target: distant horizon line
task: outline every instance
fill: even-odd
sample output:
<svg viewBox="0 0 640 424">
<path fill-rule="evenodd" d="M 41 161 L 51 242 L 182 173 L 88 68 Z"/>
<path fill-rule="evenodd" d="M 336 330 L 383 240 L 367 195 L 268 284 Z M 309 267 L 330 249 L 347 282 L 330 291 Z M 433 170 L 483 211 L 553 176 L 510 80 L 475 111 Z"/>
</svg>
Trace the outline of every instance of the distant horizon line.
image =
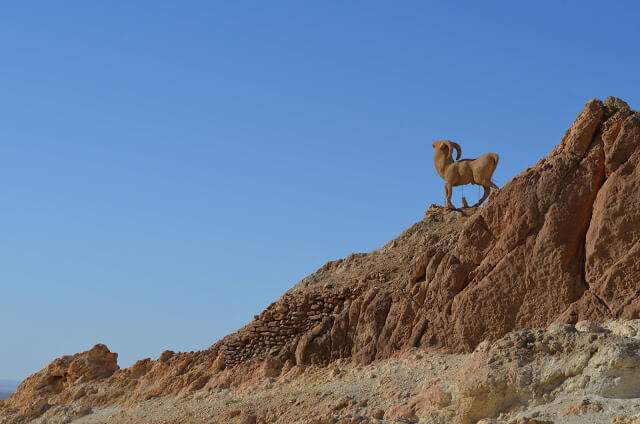
<svg viewBox="0 0 640 424">
<path fill-rule="evenodd" d="M 20 383 L 21 385 L 22 380 L 12 379 L 0 379 L 0 389 L 11 389 L 16 388 Z"/>
</svg>

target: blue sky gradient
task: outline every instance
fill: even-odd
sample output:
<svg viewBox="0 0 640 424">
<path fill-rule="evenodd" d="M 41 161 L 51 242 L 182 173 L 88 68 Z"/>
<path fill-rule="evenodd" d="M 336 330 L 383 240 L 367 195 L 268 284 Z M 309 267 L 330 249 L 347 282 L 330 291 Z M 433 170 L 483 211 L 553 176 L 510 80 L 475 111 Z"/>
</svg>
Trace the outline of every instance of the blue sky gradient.
<svg viewBox="0 0 640 424">
<path fill-rule="evenodd" d="M 494 176 L 500 186 L 548 153 L 556 145 L 589 98 L 615 95 L 640 109 L 639 3 L 631 1 L 468 2 L 298 1 L 165 2 L 157 1 L 3 2 L 0 6 L 0 275 L 2 331 L 0 378 L 23 379 L 56 357 L 85 350 L 101 341 L 120 354 L 121 367 L 146 357 L 157 358 L 164 349 L 187 351 L 203 349 L 241 326 L 305 276 L 329 260 L 376 249 L 421 218 L 430 203 L 444 203 L 443 183 L 433 168 L 431 141 L 446 138 L 460 142 L 465 158 L 494 150 L 502 158 Z M 474 202 L 479 196 L 478 188 L 468 187 L 464 194 Z M 454 203 L 460 204 L 460 189 L 454 190 Z"/>
</svg>

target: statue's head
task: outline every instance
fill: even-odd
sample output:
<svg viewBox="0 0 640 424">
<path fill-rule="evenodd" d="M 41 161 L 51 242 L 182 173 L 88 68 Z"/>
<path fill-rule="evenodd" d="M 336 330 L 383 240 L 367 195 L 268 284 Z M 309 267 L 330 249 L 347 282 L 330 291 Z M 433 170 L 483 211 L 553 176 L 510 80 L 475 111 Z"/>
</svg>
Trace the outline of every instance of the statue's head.
<svg viewBox="0 0 640 424">
<path fill-rule="evenodd" d="M 460 146 L 456 143 L 452 141 L 448 140 L 438 140 L 434 142 L 433 141 L 432 146 L 437 150 L 441 150 L 443 154 L 449 156 L 453 161 L 453 150 L 455 149 L 457 153 L 456 160 L 459 160 L 461 155 L 461 150 Z"/>
</svg>

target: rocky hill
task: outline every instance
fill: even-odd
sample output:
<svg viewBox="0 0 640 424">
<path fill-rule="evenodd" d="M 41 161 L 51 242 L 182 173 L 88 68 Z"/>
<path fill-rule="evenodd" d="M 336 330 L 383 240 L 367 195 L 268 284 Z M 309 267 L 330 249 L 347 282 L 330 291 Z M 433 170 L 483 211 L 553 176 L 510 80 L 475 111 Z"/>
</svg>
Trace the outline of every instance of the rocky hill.
<svg viewBox="0 0 640 424">
<path fill-rule="evenodd" d="M 574 410 L 613 419 L 618 404 L 588 400 L 587 395 L 611 398 L 635 398 L 639 362 L 634 330 L 638 325 L 624 321 L 640 316 L 640 168 L 640 115 L 619 99 L 609 97 L 606 101 L 590 100 L 557 147 L 546 157 L 496 191 L 482 208 L 451 211 L 432 205 L 424 219 L 377 251 L 330 262 L 298 284 L 244 327 L 201 352 L 177 353 L 166 351 L 156 360 L 144 359 L 127 369 L 118 368 L 117 355 L 102 344 L 82 353 L 57 359 L 22 383 L 17 392 L 0 405 L 0 422 L 106 422 L 305 422 L 359 415 L 358 422 L 392 420 L 471 423 L 483 419 L 536 421 L 521 414 L 566 396 L 583 396 Z M 608 328 L 597 326 L 616 319 Z M 543 408 L 536 414 L 552 416 Z"/>
</svg>

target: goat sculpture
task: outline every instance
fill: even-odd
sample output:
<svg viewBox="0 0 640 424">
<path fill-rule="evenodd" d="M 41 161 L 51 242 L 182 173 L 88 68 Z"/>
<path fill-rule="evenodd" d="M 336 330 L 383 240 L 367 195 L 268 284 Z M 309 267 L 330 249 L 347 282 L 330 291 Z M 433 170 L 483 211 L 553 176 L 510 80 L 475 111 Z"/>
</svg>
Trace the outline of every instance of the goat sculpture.
<svg viewBox="0 0 640 424">
<path fill-rule="evenodd" d="M 487 153 L 476 159 L 465 159 L 459 160 L 461 155 L 461 147 L 456 143 L 449 140 L 438 140 L 431 145 L 435 148 L 434 161 L 437 172 L 445 181 L 446 208 L 455 208 L 451 202 L 452 188 L 456 186 L 471 184 L 483 186 L 484 192 L 482 198 L 471 207 L 479 206 L 489 195 L 492 188 L 499 189 L 491 180 L 493 174 L 498 164 L 499 156 L 495 153 Z M 456 161 L 453 160 L 453 150 L 455 149 L 457 153 Z"/>
</svg>

